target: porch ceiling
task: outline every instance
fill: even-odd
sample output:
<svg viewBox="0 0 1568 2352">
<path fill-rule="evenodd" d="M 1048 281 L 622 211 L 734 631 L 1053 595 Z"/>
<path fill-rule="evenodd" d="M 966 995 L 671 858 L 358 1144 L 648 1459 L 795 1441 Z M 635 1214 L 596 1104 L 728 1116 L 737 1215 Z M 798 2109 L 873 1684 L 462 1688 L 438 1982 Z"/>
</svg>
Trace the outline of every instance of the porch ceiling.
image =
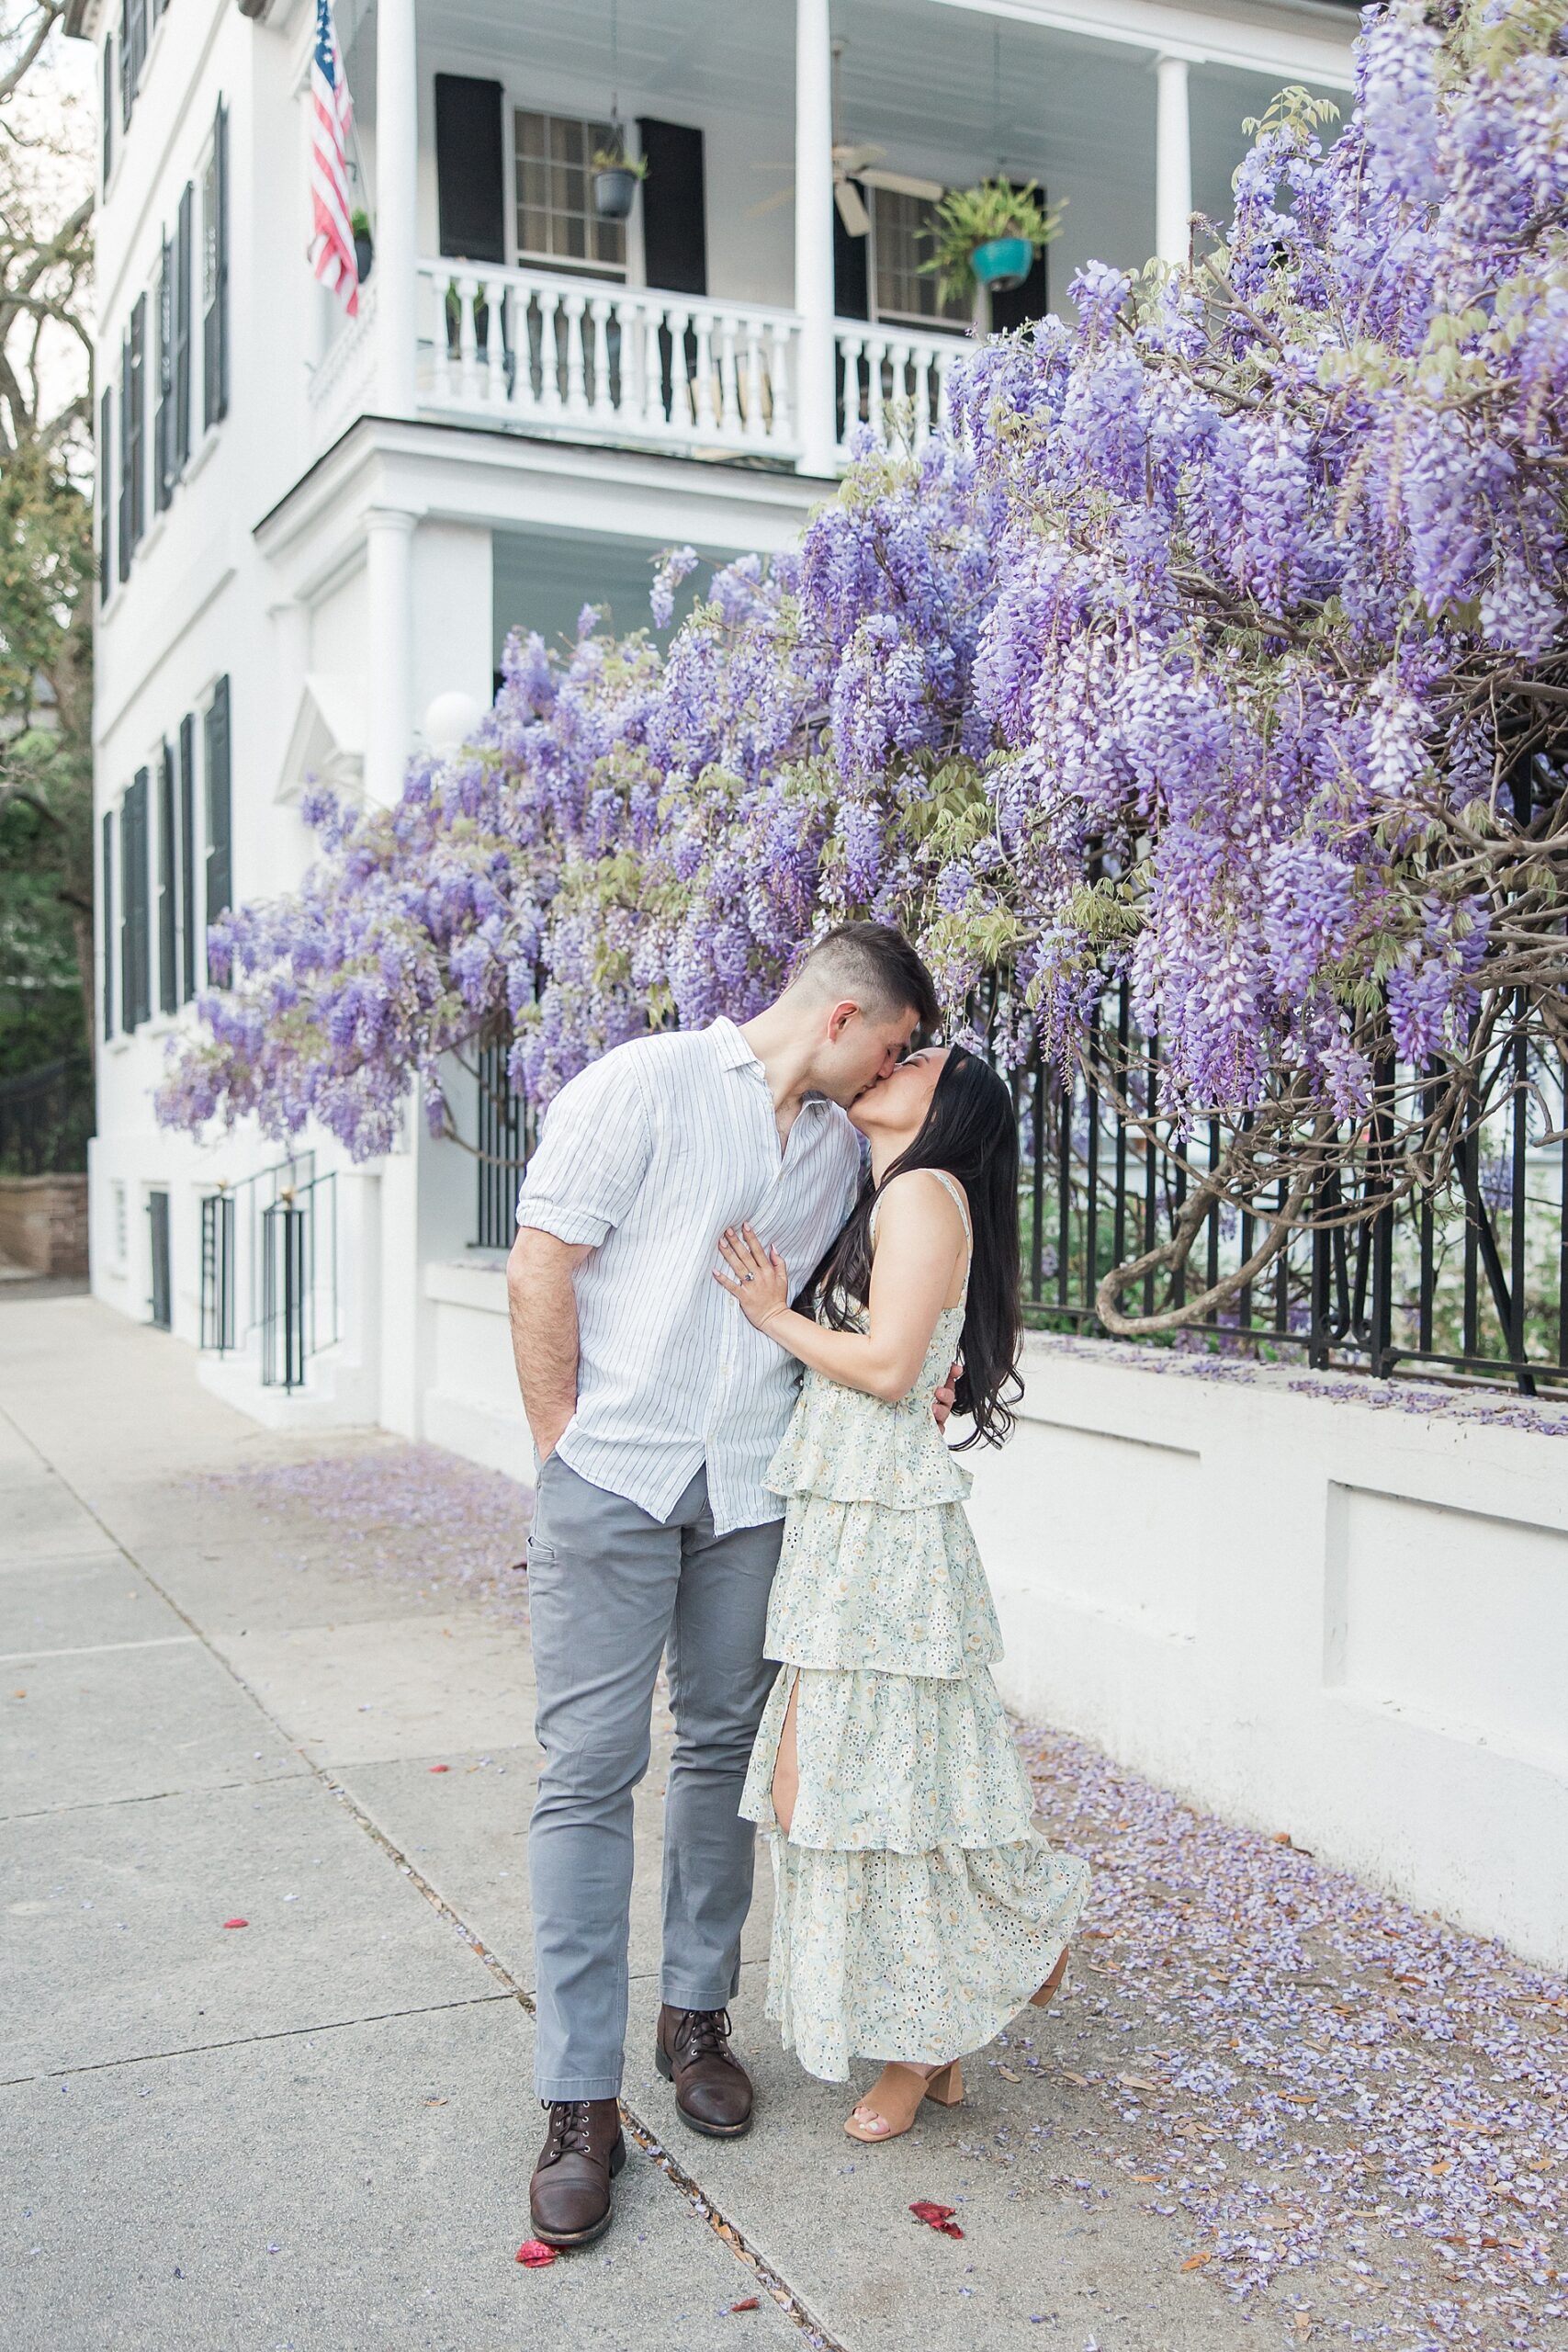
<svg viewBox="0 0 1568 2352">
<path fill-rule="evenodd" d="M 840 70 L 840 136 L 884 144 L 892 162 L 940 171 L 942 157 L 962 158 L 969 173 L 1001 164 L 1015 174 L 1078 165 L 1108 178 L 1147 175 L 1153 114 L 1151 57 L 1140 49 L 930 0 L 833 0 L 833 35 L 845 45 Z M 794 7 L 770 0 L 620 0 L 617 32 L 620 87 L 626 110 L 646 105 L 777 118 L 779 153 L 757 160 L 786 164 L 789 156 L 794 63 Z M 611 96 L 609 0 L 422 0 L 420 35 L 479 59 L 526 59 L 544 81 Z M 1207 66 L 1199 70 L 1235 118 L 1261 108 L 1285 74 L 1256 75 Z M 1221 18 L 1269 17 L 1321 35 L 1341 12 L 1324 4 L 1258 10 L 1222 0 Z M 373 0 L 358 0 L 367 37 L 374 30 Z"/>
</svg>

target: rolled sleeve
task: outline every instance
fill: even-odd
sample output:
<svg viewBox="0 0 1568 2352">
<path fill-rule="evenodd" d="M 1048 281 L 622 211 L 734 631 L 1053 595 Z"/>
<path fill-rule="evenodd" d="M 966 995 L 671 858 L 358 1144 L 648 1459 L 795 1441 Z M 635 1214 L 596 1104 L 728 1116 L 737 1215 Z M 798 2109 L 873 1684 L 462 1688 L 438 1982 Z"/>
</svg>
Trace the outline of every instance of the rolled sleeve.
<svg viewBox="0 0 1568 2352">
<path fill-rule="evenodd" d="M 598 1247 L 624 1218 L 647 1171 L 652 1148 L 651 1123 L 632 1056 L 615 1051 L 569 1082 L 546 1114 L 539 1143 L 525 1172 L 515 1212 L 518 1226 L 547 1231 L 569 1245 Z"/>
</svg>

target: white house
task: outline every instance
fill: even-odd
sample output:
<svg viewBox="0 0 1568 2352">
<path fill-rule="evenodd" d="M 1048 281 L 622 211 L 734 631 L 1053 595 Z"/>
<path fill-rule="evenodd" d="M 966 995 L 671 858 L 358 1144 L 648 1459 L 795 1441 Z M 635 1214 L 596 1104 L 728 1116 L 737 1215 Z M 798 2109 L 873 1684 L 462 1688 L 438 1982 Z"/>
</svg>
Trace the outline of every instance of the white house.
<svg viewBox="0 0 1568 2352">
<path fill-rule="evenodd" d="M 499 1274 L 512 1185 L 411 1117 L 403 1148 L 358 1170 L 318 1136 L 292 1160 L 243 1134 L 197 1145 L 155 1127 L 151 1088 L 202 979 L 204 926 L 218 909 L 287 887 L 309 853 L 297 802 L 311 776 L 389 802 L 411 749 L 455 731 L 487 699 L 508 630 L 569 631 L 585 600 L 640 623 L 656 551 L 684 540 L 715 556 L 780 547 L 832 487 L 849 430 L 896 399 L 919 431 L 935 418 L 965 321 L 937 314 L 917 234 L 934 195 L 1000 171 L 1066 201 L 1064 232 L 998 322 L 1057 303 L 1079 262 L 1184 255 L 1190 212 L 1225 213 L 1243 129 L 1288 82 L 1342 97 L 1357 15 L 1326 0 L 340 0 L 337 25 L 356 115 L 357 196 L 373 223 L 374 258 L 352 323 L 308 271 L 310 0 L 73 0 L 72 30 L 99 47 L 103 101 L 97 362 L 102 492 L 96 729 L 102 1055 L 91 1182 L 93 1288 L 105 1302 L 202 1344 L 205 1376 L 253 1413 L 288 1422 L 368 1420 L 525 1472 Z M 1555 1440 L 1255 1388 L 1193 1385 L 1131 1352 L 1063 1355 L 1032 1360 L 1023 1433 L 976 1491 L 1010 1644 L 1008 1693 L 1165 1779 L 1546 1956 L 1568 1957 L 1562 1666 L 1568 1637 L 1568 1507 Z M 596 216 L 588 165 L 617 125 L 649 169 L 625 224 Z M 470 1100 L 471 1139 L 506 1146 L 508 1105 Z M 1470 1566 L 1483 1555 L 1510 1608 L 1480 1610 Z"/>
<path fill-rule="evenodd" d="M 97 228 L 101 597 L 97 654 L 101 1070 L 92 1188 L 94 1288 L 107 1302 L 209 1346 L 211 1376 L 257 1411 L 380 1421 L 512 1460 L 517 1423 L 503 1406 L 473 1423 L 473 1374 L 451 1387 L 473 1334 L 444 1334 L 506 1229 L 509 1203 L 461 1151 L 419 1138 L 367 1171 L 321 1144 L 295 1162 L 241 1136 L 200 1148 L 155 1128 L 150 1090 L 203 974 L 204 925 L 221 906 L 285 888 L 308 853 L 297 799 L 312 776 L 390 801 L 411 748 L 489 700 L 504 636 L 518 623 L 557 635 L 592 600 L 627 627 L 644 620 L 652 556 L 682 540 L 716 556 L 783 545 L 832 485 L 849 431 L 897 397 L 921 428 L 935 417 L 967 320 L 940 314 L 917 234 L 940 189 L 1002 171 L 1066 200 L 1065 234 L 995 315 L 1010 324 L 1057 300 L 1079 261 L 1185 254 L 1192 209 L 1224 214 L 1247 118 L 1288 81 L 1342 95 L 1356 17 L 1326 0 L 1010 0 L 995 6 L 926 0 L 582 0 L 499 11 L 465 0 L 340 0 L 336 26 L 355 110 L 356 197 L 373 221 L 374 257 L 352 322 L 308 269 L 310 0 L 74 0 L 72 28 L 101 51 L 103 188 Z M 590 164 L 615 127 L 649 174 L 625 223 L 595 216 Z M 285 1190 L 298 1215 L 262 1227 L 262 1212 Z"/>
</svg>

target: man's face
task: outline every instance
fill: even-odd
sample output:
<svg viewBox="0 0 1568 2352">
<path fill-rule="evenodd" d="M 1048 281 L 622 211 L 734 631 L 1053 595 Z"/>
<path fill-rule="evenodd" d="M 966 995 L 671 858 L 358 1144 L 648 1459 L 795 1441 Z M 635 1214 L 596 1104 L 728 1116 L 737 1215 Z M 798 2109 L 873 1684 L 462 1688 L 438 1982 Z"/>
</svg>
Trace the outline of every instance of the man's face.
<svg viewBox="0 0 1568 2352">
<path fill-rule="evenodd" d="M 892 1071 L 905 1057 L 919 1023 L 914 1008 L 907 1008 L 893 1016 L 872 1017 L 850 1001 L 834 1006 L 827 1024 L 827 1033 L 812 1081 L 828 1097 L 846 1109 L 864 1091 Z"/>
</svg>

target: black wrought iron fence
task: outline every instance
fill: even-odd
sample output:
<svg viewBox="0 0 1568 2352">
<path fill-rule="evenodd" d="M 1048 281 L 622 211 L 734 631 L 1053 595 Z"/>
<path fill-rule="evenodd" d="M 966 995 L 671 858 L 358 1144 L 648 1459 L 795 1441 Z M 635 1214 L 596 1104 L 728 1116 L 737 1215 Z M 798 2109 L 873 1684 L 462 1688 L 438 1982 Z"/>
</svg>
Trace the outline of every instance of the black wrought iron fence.
<svg viewBox="0 0 1568 2352">
<path fill-rule="evenodd" d="M 1568 1380 L 1568 1072 L 1560 1059 L 1546 1067 L 1517 1034 L 1504 1036 L 1487 1095 L 1459 1141 L 1452 1174 L 1439 1185 L 1418 1183 L 1396 1158 L 1409 1144 L 1387 1140 L 1375 1113 L 1311 1201 L 1314 1227 L 1298 1231 L 1253 1281 L 1242 1284 L 1210 1316 L 1155 1341 L 1371 1372 L 1513 1383 L 1525 1395 Z M 1216 1120 L 1179 1139 L 1156 1121 L 1161 1069 L 1157 1042 L 1138 1038 L 1124 986 L 1109 998 L 1095 1026 L 1087 1067 L 1065 1084 L 1055 1070 L 1031 1070 L 1018 1083 L 1025 1173 L 1025 1282 L 1029 1318 L 1037 1328 L 1102 1331 L 1095 1296 L 1103 1276 L 1158 1246 L 1173 1233 L 1193 1187 L 1220 1164 L 1225 1138 Z M 1215 1288 L 1256 1255 L 1269 1214 L 1284 1208 L 1284 1187 L 1247 1209 L 1212 1201 L 1188 1262 L 1168 1276 L 1148 1268 L 1121 1300 L 1124 1313 L 1150 1316 Z M 1388 1072 L 1384 1091 L 1419 1100 L 1424 1074 Z M 1122 1115 L 1129 1069 L 1142 1117 Z"/>
<path fill-rule="evenodd" d="M 1568 1071 L 1532 1060 L 1518 1037 L 1504 1037 L 1496 1083 L 1461 1142 L 1450 1180 L 1436 1187 L 1394 1182 L 1375 1120 L 1313 1200 L 1316 1227 L 1297 1232 L 1260 1272 L 1201 1320 L 1142 1342 L 1369 1372 L 1512 1385 L 1527 1396 L 1568 1382 Z M 1015 1080 L 1023 1163 L 1022 1215 L 1026 1317 L 1037 1329 L 1102 1334 L 1096 1294 L 1104 1275 L 1165 1241 L 1226 1146 L 1220 1121 L 1205 1121 L 1179 1139 L 1159 1123 L 1159 1042 L 1138 1036 L 1125 984 L 1110 994 L 1097 1020 L 1087 1067 L 1065 1083 L 1055 1069 L 1034 1067 Z M 536 1113 L 510 1086 L 504 1043 L 480 1056 L 477 1239 L 481 1247 L 510 1246 L 517 1186 L 536 1137 Z M 1247 1209 L 1212 1202 L 1188 1261 L 1168 1277 L 1147 1269 L 1122 1300 L 1126 1310 L 1149 1316 L 1214 1289 L 1256 1255 L 1269 1210 L 1283 1207 L 1283 1189 Z M 1131 1067 L 1141 1116 L 1123 1115 L 1119 1089 Z M 1406 1092 L 1419 1092 L 1420 1073 L 1404 1073 Z"/>
<path fill-rule="evenodd" d="M 483 1047 L 479 1057 L 476 1247 L 509 1250 L 515 1231 L 515 1206 L 522 1173 L 536 1137 L 536 1116 L 533 1106 L 513 1087 L 508 1068 L 509 1045 L 504 1041 Z"/>
<path fill-rule="evenodd" d="M 0 1170 L 16 1175 L 33 1176 L 85 1170 L 87 1142 L 93 1127 L 92 1077 L 85 1057 L 67 1056 L 19 1075 L 0 1080 Z"/>
</svg>

